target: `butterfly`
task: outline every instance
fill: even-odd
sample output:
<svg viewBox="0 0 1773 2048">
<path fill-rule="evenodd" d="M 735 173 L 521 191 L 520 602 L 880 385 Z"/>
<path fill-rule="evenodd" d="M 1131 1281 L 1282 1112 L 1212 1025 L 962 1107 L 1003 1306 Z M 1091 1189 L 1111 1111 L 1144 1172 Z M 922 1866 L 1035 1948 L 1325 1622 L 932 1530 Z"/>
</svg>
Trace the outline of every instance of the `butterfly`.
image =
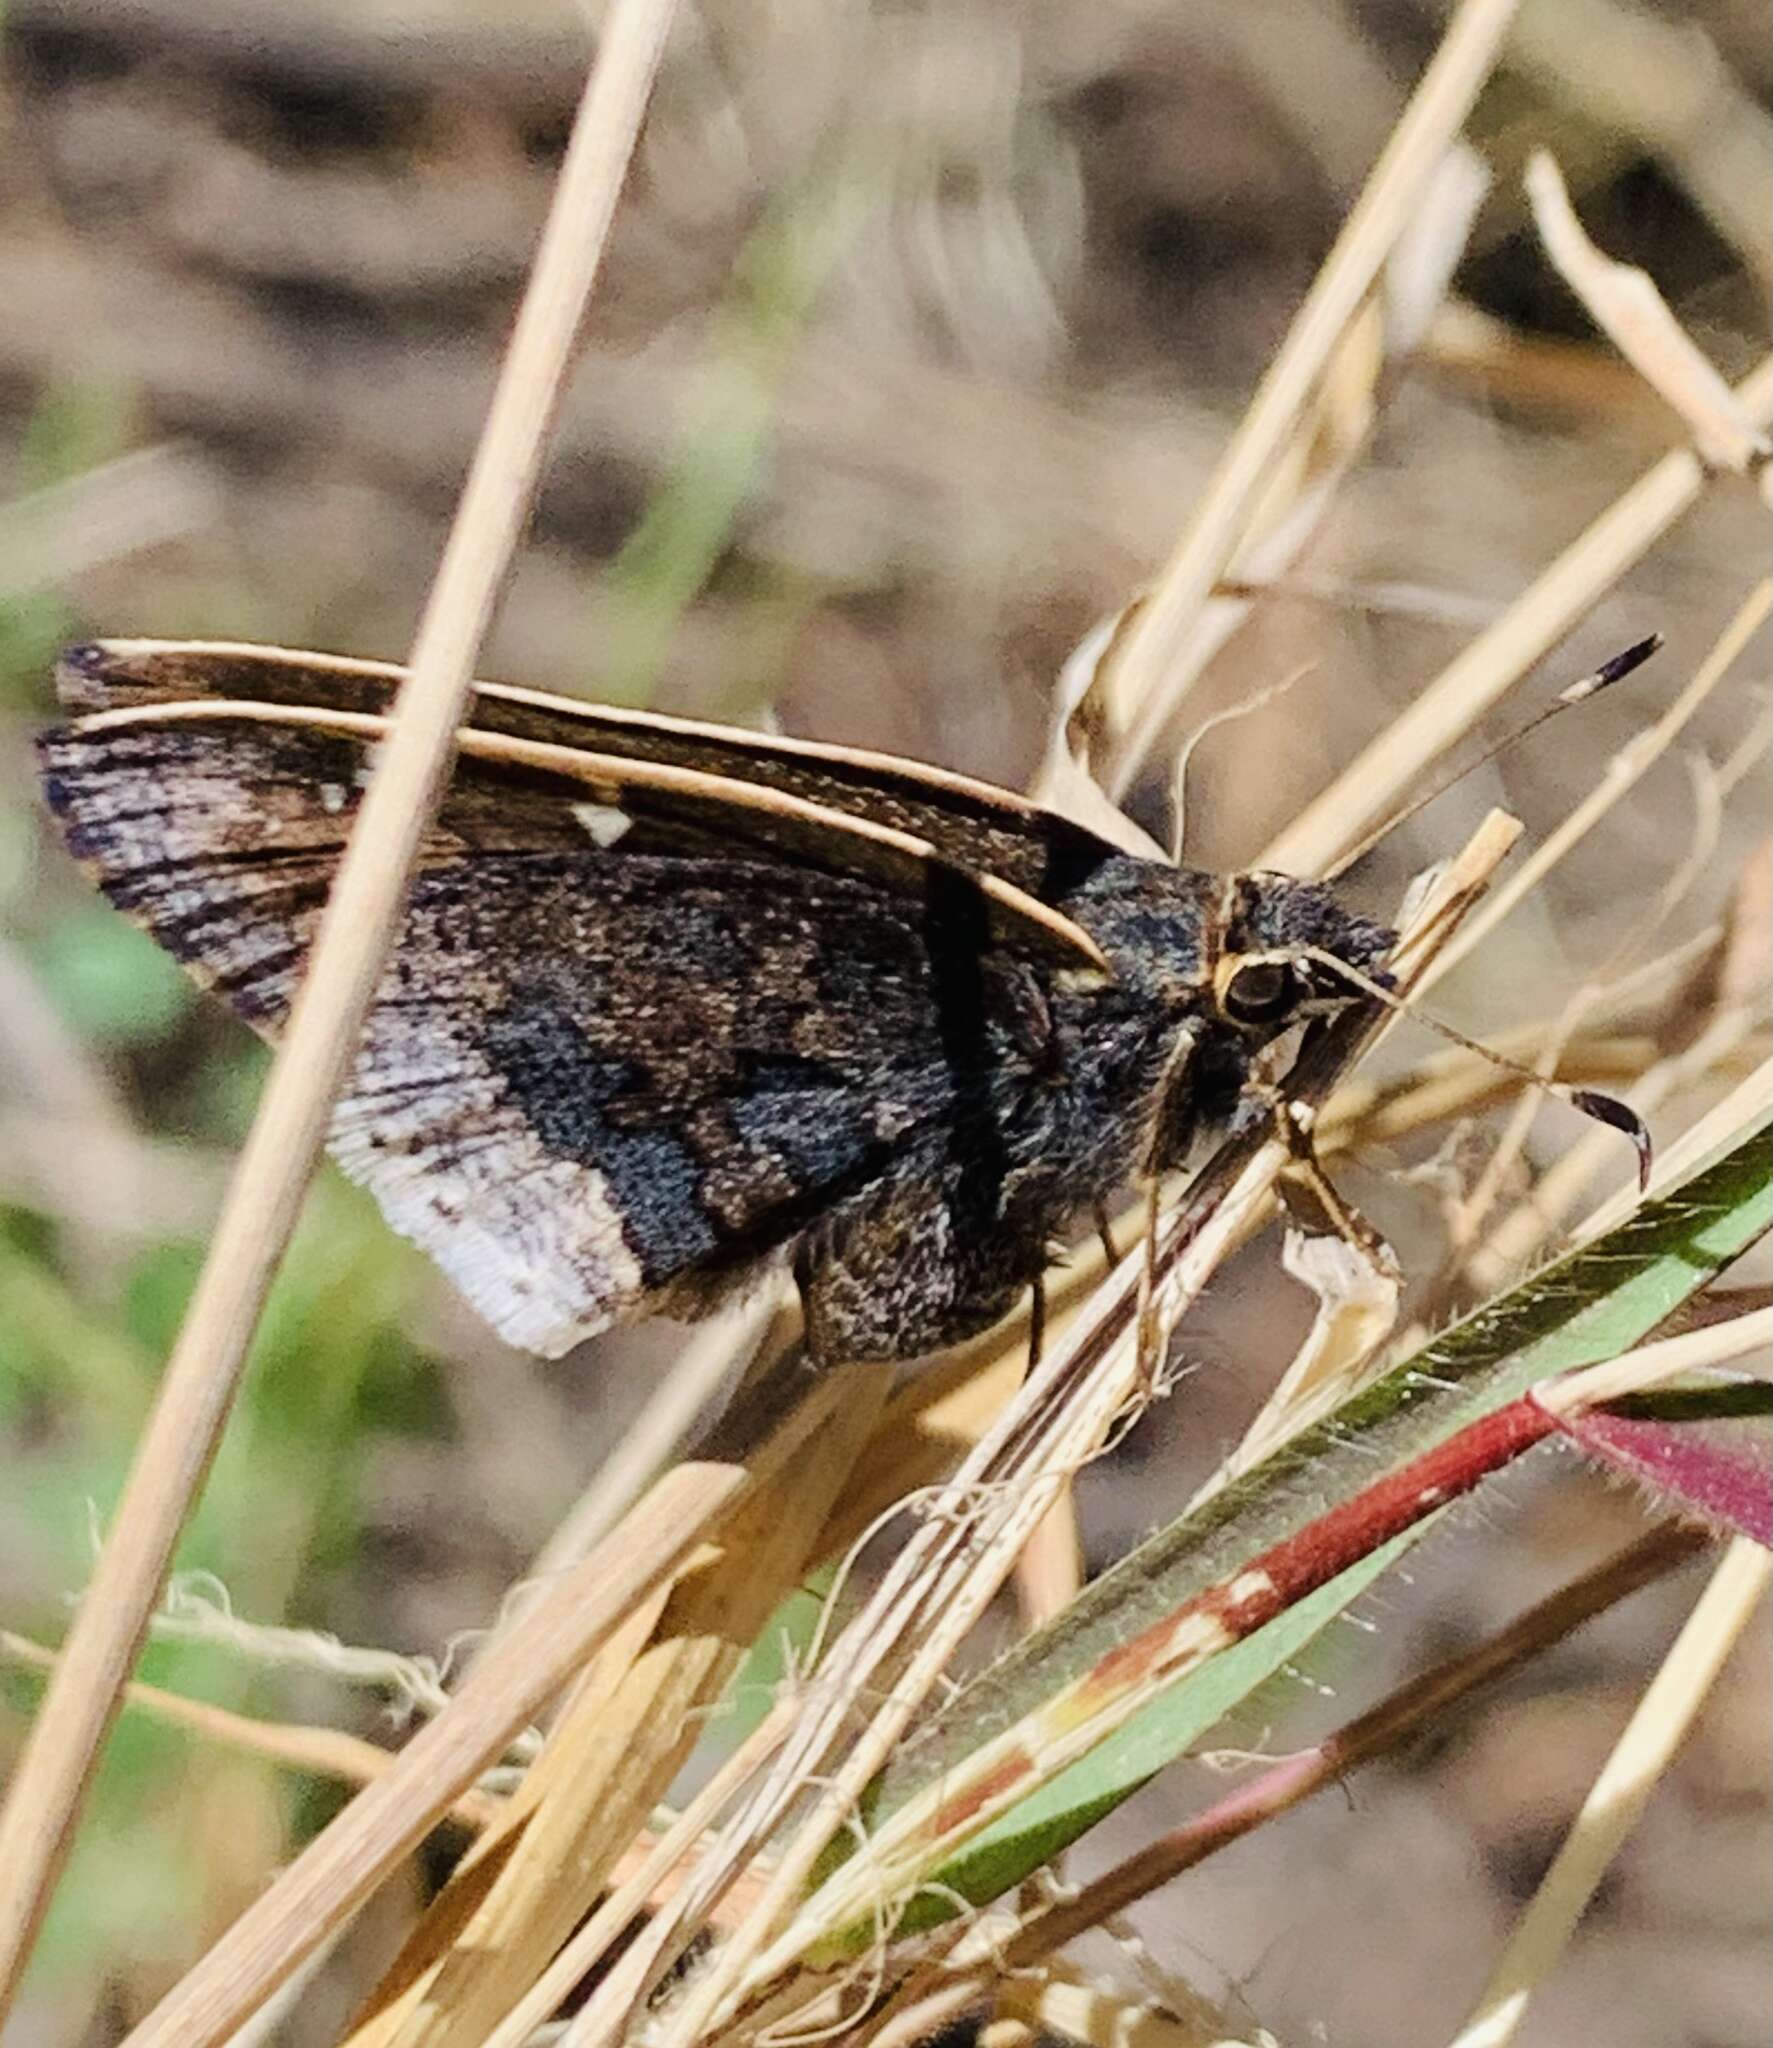
<svg viewBox="0 0 1773 2048">
<path fill-rule="evenodd" d="M 1130 854 L 1055 811 L 992 784 L 893 757 L 479 683 L 327 1143 L 333 1156 L 508 1342 L 550 1357 L 635 1314 L 700 1315 L 771 1263 L 791 1265 L 815 1361 L 912 1358 L 993 1324 L 1042 1276 L 1067 1230 L 1124 1186 L 1170 1170 L 1238 1104 L 1261 1051 L 1294 1025 L 1341 1008 L 1378 980 L 1394 935 L 1319 884 L 1272 873 L 1220 875 Z M 255 645 L 109 640 L 70 649 L 56 671 L 66 720 L 38 742 L 48 806 L 104 893 L 267 1039 L 282 1029 L 403 671 L 389 665 Z"/>
</svg>

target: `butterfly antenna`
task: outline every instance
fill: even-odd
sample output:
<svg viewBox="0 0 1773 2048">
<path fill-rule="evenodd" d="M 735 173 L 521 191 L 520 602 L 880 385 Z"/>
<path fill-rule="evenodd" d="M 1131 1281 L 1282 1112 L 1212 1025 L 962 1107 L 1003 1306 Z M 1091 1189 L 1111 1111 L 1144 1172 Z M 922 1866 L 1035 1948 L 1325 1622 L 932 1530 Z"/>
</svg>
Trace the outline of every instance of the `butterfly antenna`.
<svg viewBox="0 0 1773 2048">
<path fill-rule="evenodd" d="M 1394 1013 L 1412 1018 L 1440 1036 L 1577 1110 L 1580 1114 L 1620 1132 L 1631 1140 L 1637 1153 L 1637 1174 L 1640 1193 L 1647 1190 L 1654 1157 L 1650 1132 L 1640 1116 L 1620 1099 L 1596 1090 L 1561 1083 L 1498 1052 L 1420 1008 L 1348 962 L 1322 948 L 1310 947 L 1289 950 L 1286 958 L 1315 960 Z"/>
<path fill-rule="evenodd" d="M 1661 634 L 1651 634 L 1608 660 L 1591 673 L 1561 690 L 1557 696 L 1476 756 L 1455 769 L 1366 834 L 1350 851 L 1344 853 L 1321 879 L 1332 881 L 1342 875 L 1392 832 L 1419 813 L 1467 775 L 1480 768 L 1567 709 L 1587 701 L 1642 666 L 1663 644 Z"/>
</svg>

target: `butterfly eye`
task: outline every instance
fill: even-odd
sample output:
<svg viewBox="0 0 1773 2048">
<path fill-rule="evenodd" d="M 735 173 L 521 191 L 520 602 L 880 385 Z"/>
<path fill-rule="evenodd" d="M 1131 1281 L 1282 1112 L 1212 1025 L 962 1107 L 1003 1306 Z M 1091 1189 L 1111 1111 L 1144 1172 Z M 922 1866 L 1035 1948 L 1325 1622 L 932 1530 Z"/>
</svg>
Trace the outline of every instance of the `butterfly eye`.
<svg viewBox="0 0 1773 2048">
<path fill-rule="evenodd" d="M 1220 1004 L 1227 1017 L 1240 1024 L 1260 1024 L 1275 1021 L 1293 1008 L 1299 997 L 1297 978 L 1293 969 L 1283 962 L 1257 961 L 1238 968 L 1225 983 Z"/>
</svg>

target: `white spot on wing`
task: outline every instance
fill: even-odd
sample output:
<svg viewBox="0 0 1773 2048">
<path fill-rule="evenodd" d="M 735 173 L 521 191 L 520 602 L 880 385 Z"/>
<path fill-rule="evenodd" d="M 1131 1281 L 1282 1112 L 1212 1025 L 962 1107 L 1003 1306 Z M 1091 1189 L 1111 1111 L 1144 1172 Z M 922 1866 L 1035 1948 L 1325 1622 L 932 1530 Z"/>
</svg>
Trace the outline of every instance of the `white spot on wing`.
<svg viewBox="0 0 1773 2048">
<path fill-rule="evenodd" d="M 596 802 L 582 802 L 571 805 L 573 816 L 600 849 L 606 849 L 616 844 L 633 825 L 630 815 L 615 805 Z"/>
</svg>

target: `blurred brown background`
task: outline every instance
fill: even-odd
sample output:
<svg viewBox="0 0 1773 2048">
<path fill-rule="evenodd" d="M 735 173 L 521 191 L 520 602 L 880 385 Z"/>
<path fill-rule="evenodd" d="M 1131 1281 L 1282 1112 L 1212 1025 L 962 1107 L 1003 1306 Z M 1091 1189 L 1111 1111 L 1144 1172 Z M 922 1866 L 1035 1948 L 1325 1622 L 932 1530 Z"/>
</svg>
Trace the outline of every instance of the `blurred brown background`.
<svg viewBox="0 0 1773 2048">
<path fill-rule="evenodd" d="M 1031 771 L 1063 657 L 1161 561 L 1440 31 L 1428 0 L 1117 0 L 1024 6 L 947 4 L 687 8 L 653 109 L 534 524 L 484 666 L 505 678 L 889 747 L 1014 782 Z M 0 1621 L 52 1641 L 118 1478 L 260 1069 L 255 1054 L 90 898 L 37 819 L 28 750 L 57 641 L 88 632 L 254 637 L 393 658 L 404 653 L 488 394 L 595 25 L 544 1 L 11 0 L 4 13 L 0 242 Z M 1190 719 L 1310 662 L 1307 681 L 1204 749 L 1191 792 L 1189 856 L 1236 865 L 1679 433 L 1676 423 L 1592 334 L 1526 224 L 1518 172 L 1529 148 L 1553 147 L 1596 239 L 1650 271 L 1725 374 L 1740 376 L 1763 348 L 1773 212 L 1768 21 L 1754 0 L 1531 0 L 1470 131 L 1494 174 L 1451 300 L 1311 553 L 1216 664 Z M 219 1574 L 243 1615 L 432 1654 L 488 1613 L 595 1466 L 677 1336 L 648 1329 L 551 1368 L 505 1354 L 331 1181 L 320 1190 L 187 1562 Z M 1691 1591 L 1641 1595 L 1413 1765 L 1372 1774 L 1153 1901 L 1139 1917 L 1156 1955 L 1225 1990 L 1290 2042 L 1415 2044 L 1454 2023 Z M 1523 2040 L 1720 2048 L 1766 2038 L 1765 1643 L 1737 1661 Z M 128 1722 L 17 2030 L 22 2044 L 113 2040 L 326 1810 L 329 1794 Z M 1556 679 L 1655 628 L 1669 653 L 1592 712 L 1472 779 L 1361 878 L 1372 908 L 1498 798 L 1542 832 L 1691 671 L 1759 569 L 1766 537 L 1748 490 L 1718 488 L 1563 650 Z M 1516 1609 L 1635 1528 L 1637 1504 L 1546 1458 L 1423 1555 L 1246 1737 L 1276 1747 Z M 1534 1015 L 1616 946 L 1694 841 L 1694 794 L 1671 758 L 1446 995 L 1444 1008 L 1485 1030 Z M 1085 1535 L 1100 1560 L 1178 1504 L 1259 1400 L 1305 1311 L 1259 1249 L 1190 1328 L 1185 1390 L 1084 1487 Z M 175 1645 L 151 1675 L 265 1714 L 378 1726 L 375 1706 L 320 1677 Z M 1755 830 L 1755 779 L 1668 936 L 1701 931 L 1728 895 Z M 1721 759 L 1765 706 L 1765 657 L 1697 721 L 1691 745 Z M 1204 1778 L 1156 1786 L 1077 1858 L 1086 1870 L 1200 1798 Z M 381 1934 L 373 1923 L 288 2028 L 290 2042 L 326 2039 Z M 0 1672 L 0 1756 L 10 1749 L 35 1688 Z"/>
</svg>

